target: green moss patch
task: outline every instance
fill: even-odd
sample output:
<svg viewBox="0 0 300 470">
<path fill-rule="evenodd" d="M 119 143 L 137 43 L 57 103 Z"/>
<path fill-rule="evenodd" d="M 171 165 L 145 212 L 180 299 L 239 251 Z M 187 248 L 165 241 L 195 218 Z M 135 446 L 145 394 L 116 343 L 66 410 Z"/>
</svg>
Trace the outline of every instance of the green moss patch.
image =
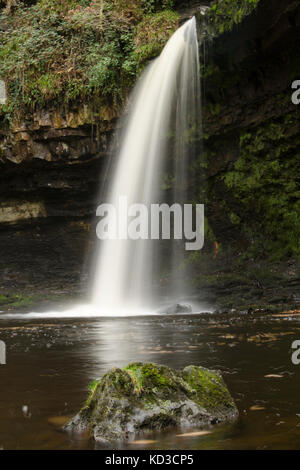
<svg viewBox="0 0 300 470">
<path fill-rule="evenodd" d="M 255 255 L 259 252 L 277 259 L 293 255 L 300 255 L 300 243 L 299 239 L 300 227 L 300 194 L 295 175 L 299 174 L 300 148 L 300 138 L 298 134 L 298 124 L 290 113 L 276 122 L 267 123 L 256 129 L 242 132 L 240 136 L 240 156 L 234 165 L 233 169 L 224 175 L 223 180 L 239 203 L 239 213 L 230 214 L 231 223 L 240 225 L 249 238 L 256 239 L 250 249 L 249 254 Z"/>
<path fill-rule="evenodd" d="M 94 439 L 100 442 L 110 442 L 122 439 L 127 439 L 136 434 L 142 434 L 172 426 L 197 427 L 209 426 L 218 422 L 230 421 L 236 418 L 238 413 L 236 407 L 222 378 L 218 372 L 195 366 L 186 367 L 183 371 L 174 370 L 163 365 L 136 362 L 130 364 L 123 369 L 117 368 L 113 369 L 104 375 L 101 380 L 93 382 L 87 401 L 81 411 L 72 419 L 67 428 L 72 430 L 87 428 Z"/>
</svg>

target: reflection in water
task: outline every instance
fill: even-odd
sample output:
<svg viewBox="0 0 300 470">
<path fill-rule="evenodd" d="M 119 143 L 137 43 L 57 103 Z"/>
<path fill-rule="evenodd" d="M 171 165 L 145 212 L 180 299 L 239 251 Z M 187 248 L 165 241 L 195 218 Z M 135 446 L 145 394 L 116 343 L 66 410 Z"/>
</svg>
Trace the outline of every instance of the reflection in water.
<svg viewBox="0 0 300 470">
<path fill-rule="evenodd" d="M 220 369 L 235 399 L 240 411 L 240 419 L 234 424 L 216 427 L 208 433 L 195 429 L 189 431 L 177 429 L 171 432 L 157 433 L 146 442 L 134 442 L 123 446 L 127 448 L 176 449 L 211 449 L 300 448 L 300 408 L 298 394 L 300 383 L 300 369 L 291 363 L 291 343 L 300 336 L 300 323 L 296 319 L 286 322 L 281 319 L 246 317 L 218 317 L 210 315 L 189 315 L 173 317 L 158 316 L 123 318 L 81 319 L 39 319 L 21 320 L 3 319 L 0 323 L 0 338 L 7 343 L 7 366 L 0 366 L 0 447 L 7 449 L 17 448 L 50 449 L 89 448 L 86 436 L 70 436 L 61 429 L 65 421 L 77 411 L 86 397 L 88 384 L 99 377 L 113 366 L 123 366 L 131 361 L 151 361 L 178 368 L 193 364 Z"/>
<path fill-rule="evenodd" d="M 142 354 L 149 332 L 147 330 L 148 322 L 138 321 L 139 328 L 136 324 L 132 324 L 130 329 L 124 328 L 124 321 L 110 320 L 98 324 L 97 331 L 101 348 L 96 348 L 90 351 L 92 356 L 94 355 L 96 362 L 101 356 L 101 362 L 108 365 L 108 367 L 124 367 L 128 362 L 135 361 Z"/>
</svg>

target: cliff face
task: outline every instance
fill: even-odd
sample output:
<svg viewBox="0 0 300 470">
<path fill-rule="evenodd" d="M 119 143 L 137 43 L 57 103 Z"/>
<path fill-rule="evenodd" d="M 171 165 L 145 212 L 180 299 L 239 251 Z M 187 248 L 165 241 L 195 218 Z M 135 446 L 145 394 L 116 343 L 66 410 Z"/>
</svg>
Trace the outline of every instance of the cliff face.
<svg viewBox="0 0 300 470">
<path fill-rule="evenodd" d="M 211 286 L 212 291 L 221 295 L 223 286 L 225 302 L 231 302 L 229 293 L 240 295 L 248 302 L 288 302 L 299 298 L 299 265 L 300 195 L 299 191 L 300 135 L 299 107 L 292 103 L 292 83 L 300 77 L 299 47 L 300 43 L 300 2 L 291 0 L 284 2 L 261 0 L 253 12 L 244 18 L 240 24 L 230 26 L 230 30 L 207 41 L 206 65 L 203 69 L 204 111 L 203 115 L 205 160 L 208 184 L 207 213 L 211 237 L 211 246 L 215 245 L 215 258 L 208 263 L 210 276 L 200 275 L 198 281 L 200 286 Z M 226 30 L 227 21 L 217 22 L 217 28 Z M 199 265 L 205 273 L 207 264 L 199 259 Z"/>
<path fill-rule="evenodd" d="M 222 2 L 174 2 L 184 19 L 202 6 L 213 6 L 203 23 L 203 15 L 198 14 L 201 31 L 208 30 L 205 46 L 205 66 L 202 64 L 204 143 L 204 151 L 195 170 L 195 197 L 200 202 L 205 202 L 208 225 L 205 250 L 191 260 L 194 276 L 205 300 L 227 306 L 274 303 L 297 303 L 300 272 L 297 267 L 299 220 L 299 108 L 291 103 L 291 83 L 300 77 L 299 52 L 300 1 L 262 0 L 258 2 L 241 1 L 235 10 L 222 11 Z M 9 123 L 0 109 L 0 229 L 1 259 L 0 268 L 3 293 L 17 288 L 49 285 L 55 293 L 74 287 L 75 291 L 81 280 L 87 277 L 89 256 L 93 243 L 92 221 L 109 154 L 109 143 L 114 132 L 120 108 L 103 102 L 98 106 L 81 96 L 78 107 L 52 102 L 16 116 Z M 199 171 L 207 174 L 206 196 L 197 186 Z M 2 19 L 0 30 L 7 27 Z"/>
<path fill-rule="evenodd" d="M 5 213 L 5 199 L 22 203 L 39 202 L 44 209 L 34 214 L 33 219 L 41 218 L 66 217 L 80 218 L 91 215 L 93 202 L 98 188 L 104 159 L 108 154 L 109 143 L 115 124 L 115 117 L 113 112 L 108 109 L 106 114 L 102 114 L 97 123 L 90 109 L 84 108 L 71 112 L 56 109 L 36 111 L 28 120 L 15 121 L 9 129 L 3 129 L 0 135 L 2 150 L 0 183 L 1 189 L 2 209 L 0 219 L 2 225 L 13 222 L 18 223 L 29 218 L 24 214 L 15 214 L 15 221 L 11 215 Z"/>
<path fill-rule="evenodd" d="M 1 284 L 5 291 L 21 287 L 30 289 L 34 285 L 50 285 L 57 291 L 62 291 L 81 279 L 90 230 L 90 222 L 95 213 L 96 201 L 108 154 L 108 146 L 115 123 L 113 114 L 104 115 L 96 125 L 85 110 L 66 114 L 57 110 L 45 110 L 33 114 L 32 120 L 22 121 L 8 131 L 4 130 L 0 135 L 0 139 L 6 151 L 2 153 L 0 179 L 0 206 Z"/>
</svg>

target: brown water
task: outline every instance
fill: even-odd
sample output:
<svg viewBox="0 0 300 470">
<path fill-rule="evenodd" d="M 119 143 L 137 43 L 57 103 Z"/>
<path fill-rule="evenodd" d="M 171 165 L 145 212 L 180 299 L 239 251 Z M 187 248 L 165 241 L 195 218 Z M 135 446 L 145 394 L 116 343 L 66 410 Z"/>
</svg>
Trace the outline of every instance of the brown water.
<svg viewBox="0 0 300 470">
<path fill-rule="evenodd" d="M 294 366 L 291 361 L 291 343 L 300 338 L 300 316 L 288 320 L 276 317 L 228 316 L 194 315 L 195 316 L 159 317 L 106 318 L 100 319 L 0 320 L 0 339 L 7 343 L 7 365 L 0 366 L 0 449 L 79 449 L 92 448 L 84 436 L 70 436 L 60 428 L 67 416 L 71 416 L 79 409 L 87 394 L 87 385 L 113 366 L 123 366 L 132 361 L 151 361 L 177 368 L 182 368 L 190 364 L 200 365 L 221 370 L 240 411 L 240 417 L 236 423 L 215 427 L 210 434 L 182 437 L 179 430 L 165 432 L 154 435 L 151 444 L 127 444 L 118 448 L 173 449 L 300 449 L 300 366 Z M 271 374 L 279 377 L 265 377 Z"/>
</svg>

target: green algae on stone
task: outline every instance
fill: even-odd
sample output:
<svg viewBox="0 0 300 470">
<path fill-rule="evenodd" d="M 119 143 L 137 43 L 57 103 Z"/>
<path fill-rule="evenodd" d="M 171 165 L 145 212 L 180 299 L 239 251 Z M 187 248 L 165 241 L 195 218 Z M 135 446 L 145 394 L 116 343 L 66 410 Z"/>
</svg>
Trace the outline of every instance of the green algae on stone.
<svg viewBox="0 0 300 470">
<path fill-rule="evenodd" d="M 92 438 L 101 443 L 113 442 L 119 440 L 126 440 L 140 434 L 148 434 L 153 431 L 175 426 L 186 428 L 195 427 L 207 427 L 220 422 L 232 421 L 237 417 L 238 411 L 219 372 L 195 366 L 186 367 L 182 372 L 163 365 L 136 362 L 130 364 L 123 369 L 117 368 L 113 369 L 104 375 L 100 381 L 94 383 L 91 391 L 85 404 L 79 413 L 67 424 L 67 429 L 72 431 L 87 430 Z"/>
<path fill-rule="evenodd" d="M 218 412 L 221 416 L 222 412 L 226 414 L 227 410 L 231 410 L 235 406 L 232 398 L 226 386 L 220 373 L 216 371 L 212 371 L 202 367 L 190 366 L 183 369 L 183 376 L 185 380 L 196 393 L 196 397 L 195 401 L 208 411 L 214 413 Z"/>
</svg>

